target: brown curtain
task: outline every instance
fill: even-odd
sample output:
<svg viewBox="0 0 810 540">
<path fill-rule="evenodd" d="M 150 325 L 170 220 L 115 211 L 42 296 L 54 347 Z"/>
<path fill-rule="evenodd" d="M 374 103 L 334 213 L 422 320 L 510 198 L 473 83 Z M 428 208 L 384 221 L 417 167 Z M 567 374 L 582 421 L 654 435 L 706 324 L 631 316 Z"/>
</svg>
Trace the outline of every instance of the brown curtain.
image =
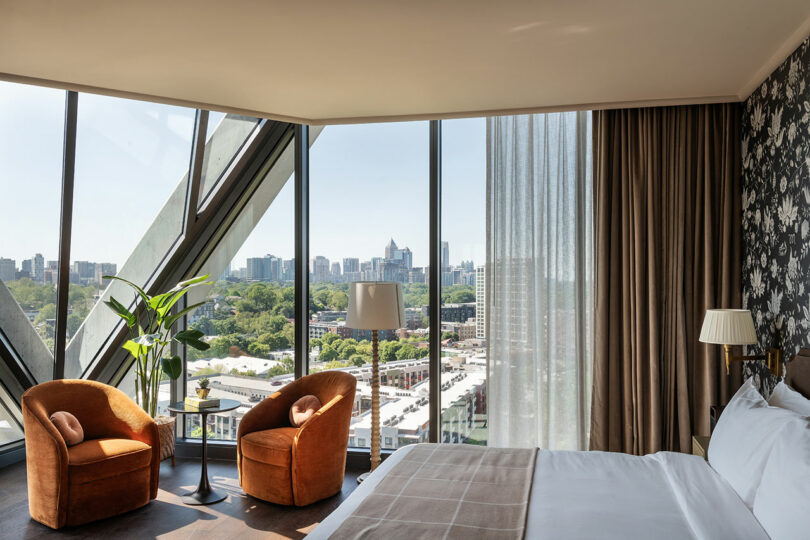
<svg viewBox="0 0 810 540">
<path fill-rule="evenodd" d="M 727 377 L 718 346 L 705 345 L 697 341 L 706 308 L 741 306 L 741 187 L 739 137 L 740 110 L 737 104 L 596 111 L 593 119 L 595 235 L 595 327 L 594 372 L 590 448 L 639 454 L 662 450 L 691 451 L 691 434 L 709 434 L 710 405 L 725 404 L 741 380 L 739 364 Z"/>
</svg>

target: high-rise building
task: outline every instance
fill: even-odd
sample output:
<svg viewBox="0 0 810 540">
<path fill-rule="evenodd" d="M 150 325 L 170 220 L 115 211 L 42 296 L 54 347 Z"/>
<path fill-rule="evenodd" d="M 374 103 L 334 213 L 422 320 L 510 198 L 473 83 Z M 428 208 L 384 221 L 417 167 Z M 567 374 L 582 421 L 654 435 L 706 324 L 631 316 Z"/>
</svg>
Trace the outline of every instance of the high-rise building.
<svg viewBox="0 0 810 540">
<path fill-rule="evenodd" d="M 486 295 L 486 277 L 485 266 L 481 265 L 476 268 L 475 275 L 476 315 L 476 338 L 481 339 L 486 339 L 486 321 L 485 317 Z"/>
<path fill-rule="evenodd" d="M 114 263 L 97 263 L 95 266 L 95 280 L 99 285 L 104 286 L 108 284 L 110 280 L 104 279 L 104 276 L 113 276 L 117 274 L 117 265 Z"/>
<path fill-rule="evenodd" d="M 449 248 L 449 243 L 446 241 L 441 241 L 441 265 L 443 269 L 447 269 L 450 265 Z"/>
<path fill-rule="evenodd" d="M 33 263 L 31 259 L 26 259 L 21 262 L 21 273 L 23 276 L 31 278 L 33 275 Z"/>
<path fill-rule="evenodd" d="M 360 262 L 358 258 L 344 258 L 342 262 L 343 264 L 343 273 L 346 274 L 354 272 L 360 272 Z"/>
<path fill-rule="evenodd" d="M 295 259 L 290 259 L 288 260 L 284 260 L 282 266 L 283 277 L 283 281 L 294 281 L 295 277 Z"/>
<path fill-rule="evenodd" d="M 265 257 L 257 257 L 255 258 L 247 258 L 246 274 L 245 279 L 249 281 L 263 281 L 267 279 L 267 267 Z"/>
<path fill-rule="evenodd" d="M 266 280 L 275 282 L 282 280 L 282 266 L 283 260 L 280 258 L 273 255 L 268 254 L 266 257 L 267 263 L 267 273 Z"/>
<path fill-rule="evenodd" d="M 91 280 L 95 278 L 95 263 L 86 261 L 74 261 L 73 266 L 73 271 L 77 274 L 80 279 L 91 279 Z"/>
<path fill-rule="evenodd" d="M 331 278 L 332 282 L 337 283 L 341 281 L 341 267 L 339 262 L 335 262 L 331 264 Z"/>
<path fill-rule="evenodd" d="M 44 279 L 45 262 L 42 254 L 37 253 L 31 260 L 32 264 L 32 278 L 35 282 L 42 283 Z"/>
<path fill-rule="evenodd" d="M 397 245 L 391 237 L 390 243 L 385 247 L 385 259 L 394 259 L 394 254 L 398 249 Z"/>
<path fill-rule="evenodd" d="M 316 256 L 312 261 L 312 282 L 326 282 L 330 281 L 330 261 L 326 257 L 320 256 Z"/>
<path fill-rule="evenodd" d="M 0 257 L 0 281 L 7 282 L 16 280 L 16 261 L 13 259 L 4 258 Z"/>
</svg>

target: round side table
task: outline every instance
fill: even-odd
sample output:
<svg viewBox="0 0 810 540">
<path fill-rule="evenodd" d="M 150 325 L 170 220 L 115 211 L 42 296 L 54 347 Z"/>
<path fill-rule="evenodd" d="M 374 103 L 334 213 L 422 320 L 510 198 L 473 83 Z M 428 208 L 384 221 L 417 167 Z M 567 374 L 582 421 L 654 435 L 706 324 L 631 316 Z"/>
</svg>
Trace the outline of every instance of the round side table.
<svg viewBox="0 0 810 540">
<path fill-rule="evenodd" d="M 233 410 L 242 405 L 239 401 L 227 399 L 221 399 L 219 407 L 211 407 L 203 408 L 189 407 L 183 402 L 179 402 L 173 403 L 168 406 L 168 410 L 180 414 L 201 414 L 202 438 L 201 474 L 197 490 L 191 493 L 185 494 L 182 497 L 183 503 L 191 505 L 207 505 L 222 501 L 227 497 L 227 494 L 223 495 L 211 489 L 207 474 L 207 418 L 209 414 L 225 412 Z"/>
</svg>

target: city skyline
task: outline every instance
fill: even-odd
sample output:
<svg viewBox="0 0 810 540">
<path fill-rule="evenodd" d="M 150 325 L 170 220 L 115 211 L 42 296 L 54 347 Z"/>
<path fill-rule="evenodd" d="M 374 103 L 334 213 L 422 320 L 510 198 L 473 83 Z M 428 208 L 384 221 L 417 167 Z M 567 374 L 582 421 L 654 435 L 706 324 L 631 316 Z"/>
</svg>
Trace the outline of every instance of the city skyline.
<svg viewBox="0 0 810 540">
<path fill-rule="evenodd" d="M 71 260 L 108 261 L 121 268 L 187 170 L 194 114 L 192 109 L 81 93 L 79 111 Z M 414 266 L 426 267 L 428 250 L 428 122 L 403 122 L 326 127 L 311 148 L 310 251 L 337 261 L 348 255 L 368 259 L 393 235 L 415 252 Z M 46 260 L 57 260 L 58 249 L 61 181 L 61 156 L 64 113 L 64 91 L 2 82 L 0 86 L 0 138 L 9 142 L 0 151 L 0 185 L 17 196 L 0 200 L 0 226 L 5 230 L 25 229 L 25 235 L 4 235 L 0 241 L 0 256 L 22 261 L 40 252 Z M 486 152 L 485 118 L 445 121 L 443 125 L 443 238 L 455 246 L 450 262 L 484 259 Z M 234 267 L 244 266 L 248 255 L 271 253 L 290 259 L 294 253 L 293 183 L 288 181 L 275 201 L 231 262 Z"/>
</svg>

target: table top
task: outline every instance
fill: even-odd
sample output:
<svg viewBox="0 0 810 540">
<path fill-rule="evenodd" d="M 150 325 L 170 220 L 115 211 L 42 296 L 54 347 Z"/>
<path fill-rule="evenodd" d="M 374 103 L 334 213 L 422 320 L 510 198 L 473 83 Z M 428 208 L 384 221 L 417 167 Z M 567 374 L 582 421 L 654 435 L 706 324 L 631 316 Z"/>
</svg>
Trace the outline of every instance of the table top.
<svg viewBox="0 0 810 540">
<path fill-rule="evenodd" d="M 187 406 L 184 401 L 177 402 L 169 404 L 168 409 L 169 411 L 182 414 L 211 413 L 216 413 L 230 411 L 237 408 L 242 405 L 239 401 L 230 399 L 221 399 L 219 407 L 210 407 L 200 408 Z"/>
</svg>

